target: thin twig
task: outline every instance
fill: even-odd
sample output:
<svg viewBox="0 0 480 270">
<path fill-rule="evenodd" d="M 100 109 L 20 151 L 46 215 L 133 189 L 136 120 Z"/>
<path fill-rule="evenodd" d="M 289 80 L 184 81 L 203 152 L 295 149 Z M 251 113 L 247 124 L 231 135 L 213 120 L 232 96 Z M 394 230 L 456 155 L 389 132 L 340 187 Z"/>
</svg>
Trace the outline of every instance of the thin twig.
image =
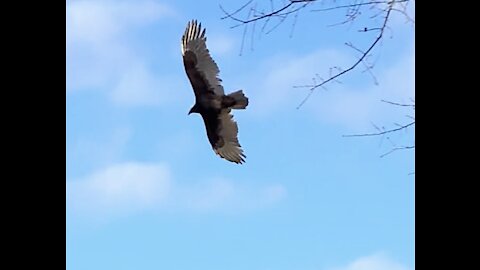
<svg viewBox="0 0 480 270">
<path fill-rule="evenodd" d="M 264 19 L 269 17 L 280 16 L 288 15 L 297 11 L 300 9 L 305 7 L 312 2 L 315 2 L 315 0 L 293 0 L 286 5 L 281 8 L 272 11 L 268 13 L 264 13 L 259 16 L 255 16 L 258 14 L 254 14 L 253 18 L 248 18 L 245 20 L 237 18 L 239 17 L 232 16 L 246 7 L 251 1 L 245 5 L 240 8 L 240 9 L 233 13 L 227 12 L 220 4 L 220 8 L 225 15 L 224 17 L 221 17 L 221 19 L 229 18 L 240 23 L 240 24 L 232 26 L 231 28 L 235 28 L 243 24 L 253 23 L 252 22 Z M 300 3 L 305 3 L 298 8 L 282 13 L 282 12 L 286 10 L 290 7 Z"/>
<path fill-rule="evenodd" d="M 223 5 L 219 5 L 221 10 L 226 14 L 226 16 L 221 18 L 222 19 L 231 18 L 235 20 L 234 15 L 241 11 L 250 4 L 253 0 L 251 0 L 249 1 L 238 9 L 232 13 L 230 13 L 226 12 L 222 6 Z"/>
<path fill-rule="evenodd" d="M 381 132 L 375 133 L 358 134 L 344 135 L 341 136 L 345 137 L 357 137 L 374 136 L 378 136 L 383 135 L 389 133 L 395 132 L 400 130 L 405 129 L 415 124 L 415 121 L 413 121 L 406 125 L 402 125 L 399 127 L 394 129 L 386 130 Z"/>
<path fill-rule="evenodd" d="M 361 6 L 369 5 L 384 4 L 390 4 L 393 2 L 391 1 L 369 1 L 371 2 L 360 3 L 356 3 L 354 4 L 337 6 L 328 8 L 311 10 L 311 12 L 329 11 L 338 9 L 349 8 L 357 8 Z M 410 0 L 397 0 L 399 1 L 395 1 L 395 3 L 407 2 Z"/>
<path fill-rule="evenodd" d="M 403 104 L 390 101 L 385 100 L 381 100 L 381 102 L 387 103 L 393 105 L 405 107 L 415 107 L 415 104 Z"/>
<path fill-rule="evenodd" d="M 308 99 L 311 95 L 315 89 L 335 79 L 352 70 L 357 67 L 375 46 L 381 39 L 383 35 L 384 31 L 384 30 L 387 25 L 388 20 L 391 13 L 391 9 L 392 8 L 388 9 L 383 22 L 380 33 L 374 41 L 361 57 L 351 66 L 343 71 L 328 79 L 321 83 L 310 88 L 310 92 L 307 95 L 297 107 L 298 110 Z"/>
<path fill-rule="evenodd" d="M 413 146 L 408 146 L 396 147 L 392 149 L 386 153 L 383 154 L 379 157 L 382 158 L 398 150 L 402 150 L 413 149 L 415 148 L 414 144 Z"/>
</svg>

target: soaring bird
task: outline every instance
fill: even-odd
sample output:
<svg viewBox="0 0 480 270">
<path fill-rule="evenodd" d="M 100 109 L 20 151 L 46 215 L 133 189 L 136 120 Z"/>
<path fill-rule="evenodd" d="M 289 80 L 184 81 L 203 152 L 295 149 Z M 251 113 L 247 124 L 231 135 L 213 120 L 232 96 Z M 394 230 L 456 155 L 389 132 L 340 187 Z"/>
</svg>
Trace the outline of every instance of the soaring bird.
<svg viewBox="0 0 480 270">
<path fill-rule="evenodd" d="M 181 49 L 185 70 L 193 89 L 195 96 L 195 103 L 188 114 L 195 113 L 200 114 L 203 119 L 209 141 L 215 153 L 226 160 L 240 164 L 245 162 L 245 156 L 238 140 L 238 128 L 237 123 L 233 120 L 232 109 L 245 109 L 250 102 L 241 89 L 225 96 L 223 87 L 221 84 L 222 80 L 218 77 L 219 69 L 217 65 L 210 55 L 206 45 L 205 31 L 195 19 L 188 23 L 181 40 Z"/>
</svg>

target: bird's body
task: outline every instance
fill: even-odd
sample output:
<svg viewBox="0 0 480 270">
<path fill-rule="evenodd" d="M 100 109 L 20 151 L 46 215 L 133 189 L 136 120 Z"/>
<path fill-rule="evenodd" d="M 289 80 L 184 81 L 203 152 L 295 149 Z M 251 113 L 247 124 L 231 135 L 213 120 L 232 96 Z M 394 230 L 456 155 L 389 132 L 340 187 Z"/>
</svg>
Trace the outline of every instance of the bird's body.
<svg viewBox="0 0 480 270">
<path fill-rule="evenodd" d="M 219 71 L 218 67 L 211 57 L 206 46 L 205 30 L 196 21 L 188 22 L 187 27 L 183 36 L 181 45 L 183 59 L 185 70 L 190 81 L 195 94 L 195 103 L 189 113 L 199 113 L 203 118 L 208 138 L 213 149 L 219 156 L 232 162 L 239 163 L 245 162 L 245 158 L 237 137 L 238 131 L 238 127 L 231 114 L 231 109 L 245 109 L 248 104 L 248 99 L 241 90 L 225 95 L 221 81 L 218 77 Z"/>
</svg>

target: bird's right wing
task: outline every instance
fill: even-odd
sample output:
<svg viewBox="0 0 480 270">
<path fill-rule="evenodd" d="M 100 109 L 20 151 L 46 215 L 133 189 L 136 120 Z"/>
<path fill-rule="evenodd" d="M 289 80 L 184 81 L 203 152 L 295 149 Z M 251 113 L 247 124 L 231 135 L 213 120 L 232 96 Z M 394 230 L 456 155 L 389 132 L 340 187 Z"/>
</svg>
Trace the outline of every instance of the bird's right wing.
<svg viewBox="0 0 480 270">
<path fill-rule="evenodd" d="M 222 142 L 223 140 L 223 146 L 221 143 L 214 146 L 214 150 L 219 156 L 232 162 L 238 163 L 240 164 L 244 162 L 246 157 L 243 152 L 239 143 L 238 138 L 238 128 L 237 123 L 233 120 L 233 116 L 230 114 L 230 110 L 222 110 L 218 117 L 219 122 L 217 130 L 219 141 Z"/>
</svg>

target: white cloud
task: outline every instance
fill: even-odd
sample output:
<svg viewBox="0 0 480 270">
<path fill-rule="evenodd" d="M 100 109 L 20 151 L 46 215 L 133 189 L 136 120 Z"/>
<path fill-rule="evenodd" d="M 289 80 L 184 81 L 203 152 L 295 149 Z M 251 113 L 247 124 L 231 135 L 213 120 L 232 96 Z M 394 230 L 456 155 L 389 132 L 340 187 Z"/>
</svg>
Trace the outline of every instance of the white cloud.
<svg viewBox="0 0 480 270">
<path fill-rule="evenodd" d="M 75 213 L 86 214 L 87 216 L 105 219 L 109 217 L 121 216 L 146 210 L 157 211 L 172 211 L 205 213 L 214 212 L 232 213 L 262 209 L 278 202 L 285 198 L 287 191 L 281 184 L 274 184 L 263 186 L 245 186 L 223 178 L 217 178 L 208 181 L 202 180 L 189 183 L 174 181 L 169 167 L 162 163 L 150 163 L 126 162 L 108 166 L 79 179 L 67 181 L 67 204 Z"/>
<path fill-rule="evenodd" d="M 77 1 L 70 1 L 67 5 L 67 39 L 71 42 L 83 42 L 97 44 L 108 41 L 110 39 L 117 37 L 132 27 L 139 26 L 154 22 L 162 17 L 173 15 L 173 10 L 167 6 L 154 1 L 142 0 L 138 1 L 88 0 L 79 0 Z"/>
<path fill-rule="evenodd" d="M 95 172 L 82 179 L 67 182 L 67 201 L 74 209 L 83 213 L 99 214 L 103 216 L 110 214 L 122 214 L 153 207 L 163 202 L 167 199 L 171 185 L 171 177 L 170 172 L 167 166 L 163 164 L 154 164 L 130 162 L 113 165 Z"/>
<path fill-rule="evenodd" d="M 154 105 L 165 100 L 168 95 L 164 82 L 149 68 L 148 61 L 149 57 L 135 50 L 128 36 L 135 30 L 152 24 L 163 18 L 175 15 L 174 11 L 166 5 L 153 1 L 144 0 L 134 1 L 101 1 L 86 0 L 82 1 L 72 1 L 67 4 L 67 91 L 71 93 L 80 90 L 88 89 L 106 91 L 114 104 L 129 106 Z"/>
<path fill-rule="evenodd" d="M 378 253 L 373 255 L 362 257 L 354 261 L 346 266 L 337 268 L 333 268 L 330 270 L 409 270 L 410 268 L 399 263 L 394 261 L 382 253 Z"/>
</svg>

